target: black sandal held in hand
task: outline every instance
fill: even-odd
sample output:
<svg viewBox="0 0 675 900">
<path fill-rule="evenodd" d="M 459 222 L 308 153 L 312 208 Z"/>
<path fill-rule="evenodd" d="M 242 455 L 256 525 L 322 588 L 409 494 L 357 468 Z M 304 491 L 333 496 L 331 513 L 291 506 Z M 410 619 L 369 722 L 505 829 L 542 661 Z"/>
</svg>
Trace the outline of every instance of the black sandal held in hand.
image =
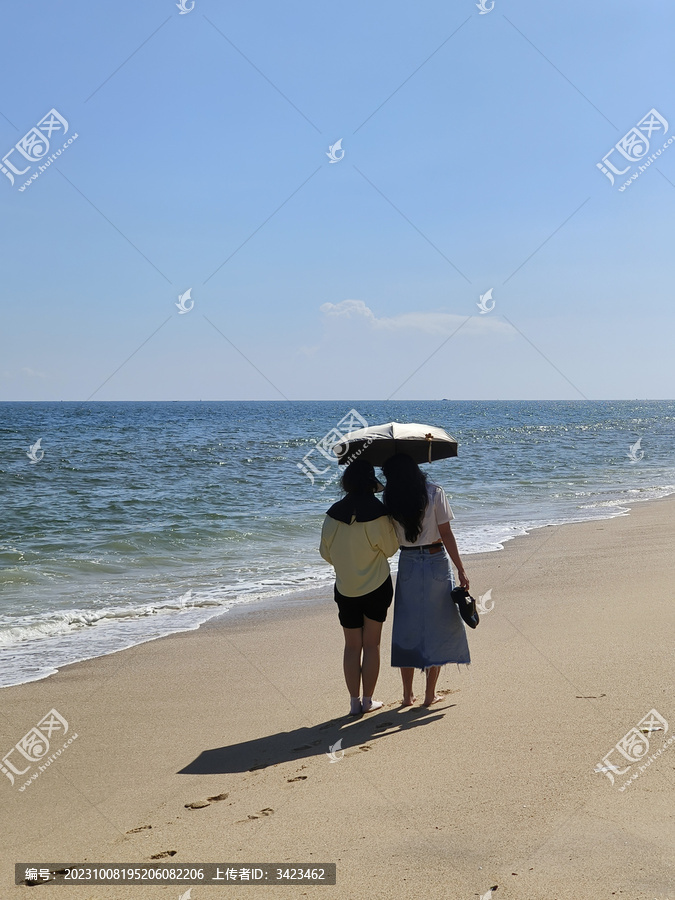
<svg viewBox="0 0 675 900">
<path fill-rule="evenodd" d="M 475 600 L 464 587 L 458 586 L 451 591 L 451 597 L 458 607 L 459 613 L 466 624 L 474 630 L 480 622 Z"/>
</svg>

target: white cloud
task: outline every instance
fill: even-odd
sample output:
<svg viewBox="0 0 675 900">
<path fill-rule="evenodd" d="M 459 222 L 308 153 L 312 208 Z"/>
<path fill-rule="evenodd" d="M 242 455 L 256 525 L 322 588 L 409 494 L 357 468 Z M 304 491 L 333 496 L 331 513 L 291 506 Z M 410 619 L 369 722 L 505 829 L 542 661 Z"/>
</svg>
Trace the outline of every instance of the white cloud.
<svg viewBox="0 0 675 900">
<path fill-rule="evenodd" d="M 506 323 L 490 316 L 471 316 L 467 322 L 467 316 L 438 312 L 414 311 L 391 317 L 377 317 L 369 307 L 361 300 L 348 299 L 335 304 L 328 302 L 323 304 L 319 309 L 327 318 L 358 319 L 364 320 L 372 327 L 381 331 L 416 331 L 437 336 L 448 336 L 454 332 L 464 323 L 462 330 L 465 334 L 484 335 L 491 333 L 512 334 L 514 330 Z"/>
<path fill-rule="evenodd" d="M 336 304 L 328 302 L 321 305 L 320 309 L 326 316 L 350 318 L 358 316 L 362 316 L 369 319 L 374 323 L 377 321 L 375 316 L 363 301 L 348 299 Z"/>
<path fill-rule="evenodd" d="M 319 344 L 315 345 L 303 345 L 299 346 L 297 351 L 299 353 L 297 354 L 310 358 L 314 358 L 321 348 Z"/>
</svg>

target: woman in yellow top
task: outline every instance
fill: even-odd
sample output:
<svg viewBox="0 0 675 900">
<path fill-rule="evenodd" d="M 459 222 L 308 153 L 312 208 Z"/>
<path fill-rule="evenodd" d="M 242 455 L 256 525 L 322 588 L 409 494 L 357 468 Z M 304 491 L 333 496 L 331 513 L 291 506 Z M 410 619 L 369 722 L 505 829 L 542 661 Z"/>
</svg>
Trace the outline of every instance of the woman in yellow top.
<svg viewBox="0 0 675 900">
<path fill-rule="evenodd" d="M 375 475 L 373 465 L 364 460 L 357 460 L 348 465 L 342 477 L 342 486 L 347 495 L 329 509 L 322 528 L 320 555 L 335 568 L 336 580 L 334 589 L 339 619 L 344 631 L 345 643 L 343 662 L 344 676 L 351 700 L 350 715 L 356 715 L 382 707 L 382 702 L 372 700 L 380 666 L 380 642 L 382 626 L 392 601 L 393 591 L 388 560 L 398 550 L 398 539 L 382 502 L 373 495 L 380 486 Z"/>
</svg>

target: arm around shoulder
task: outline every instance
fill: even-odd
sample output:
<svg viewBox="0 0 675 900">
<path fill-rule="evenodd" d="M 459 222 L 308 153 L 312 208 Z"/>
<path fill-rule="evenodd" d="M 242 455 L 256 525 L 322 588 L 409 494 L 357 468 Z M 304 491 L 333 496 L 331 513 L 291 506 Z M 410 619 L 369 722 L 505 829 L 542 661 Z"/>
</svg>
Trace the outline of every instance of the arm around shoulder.
<svg viewBox="0 0 675 900">
<path fill-rule="evenodd" d="M 394 528 L 390 517 L 386 516 L 377 521 L 381 523 L 381 539 L 380 548 L 387 558 L 393 556 L 399 548 L 399 541 Z"/>
</svg>

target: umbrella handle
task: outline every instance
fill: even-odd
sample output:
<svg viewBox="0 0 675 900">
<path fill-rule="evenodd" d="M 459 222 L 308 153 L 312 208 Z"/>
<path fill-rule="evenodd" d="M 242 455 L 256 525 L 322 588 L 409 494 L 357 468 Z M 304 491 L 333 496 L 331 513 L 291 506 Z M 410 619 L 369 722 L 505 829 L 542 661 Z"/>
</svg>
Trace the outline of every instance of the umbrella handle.
<svg viewBox="0 0 675 900">
<path fill-rule="evenodd" d="M 424 436 L 428 443 L 428 461 L 430 464 L 432 460 L 431 457 L 431 451 L 433 438 L 431 432 Z"/>
</svg>

